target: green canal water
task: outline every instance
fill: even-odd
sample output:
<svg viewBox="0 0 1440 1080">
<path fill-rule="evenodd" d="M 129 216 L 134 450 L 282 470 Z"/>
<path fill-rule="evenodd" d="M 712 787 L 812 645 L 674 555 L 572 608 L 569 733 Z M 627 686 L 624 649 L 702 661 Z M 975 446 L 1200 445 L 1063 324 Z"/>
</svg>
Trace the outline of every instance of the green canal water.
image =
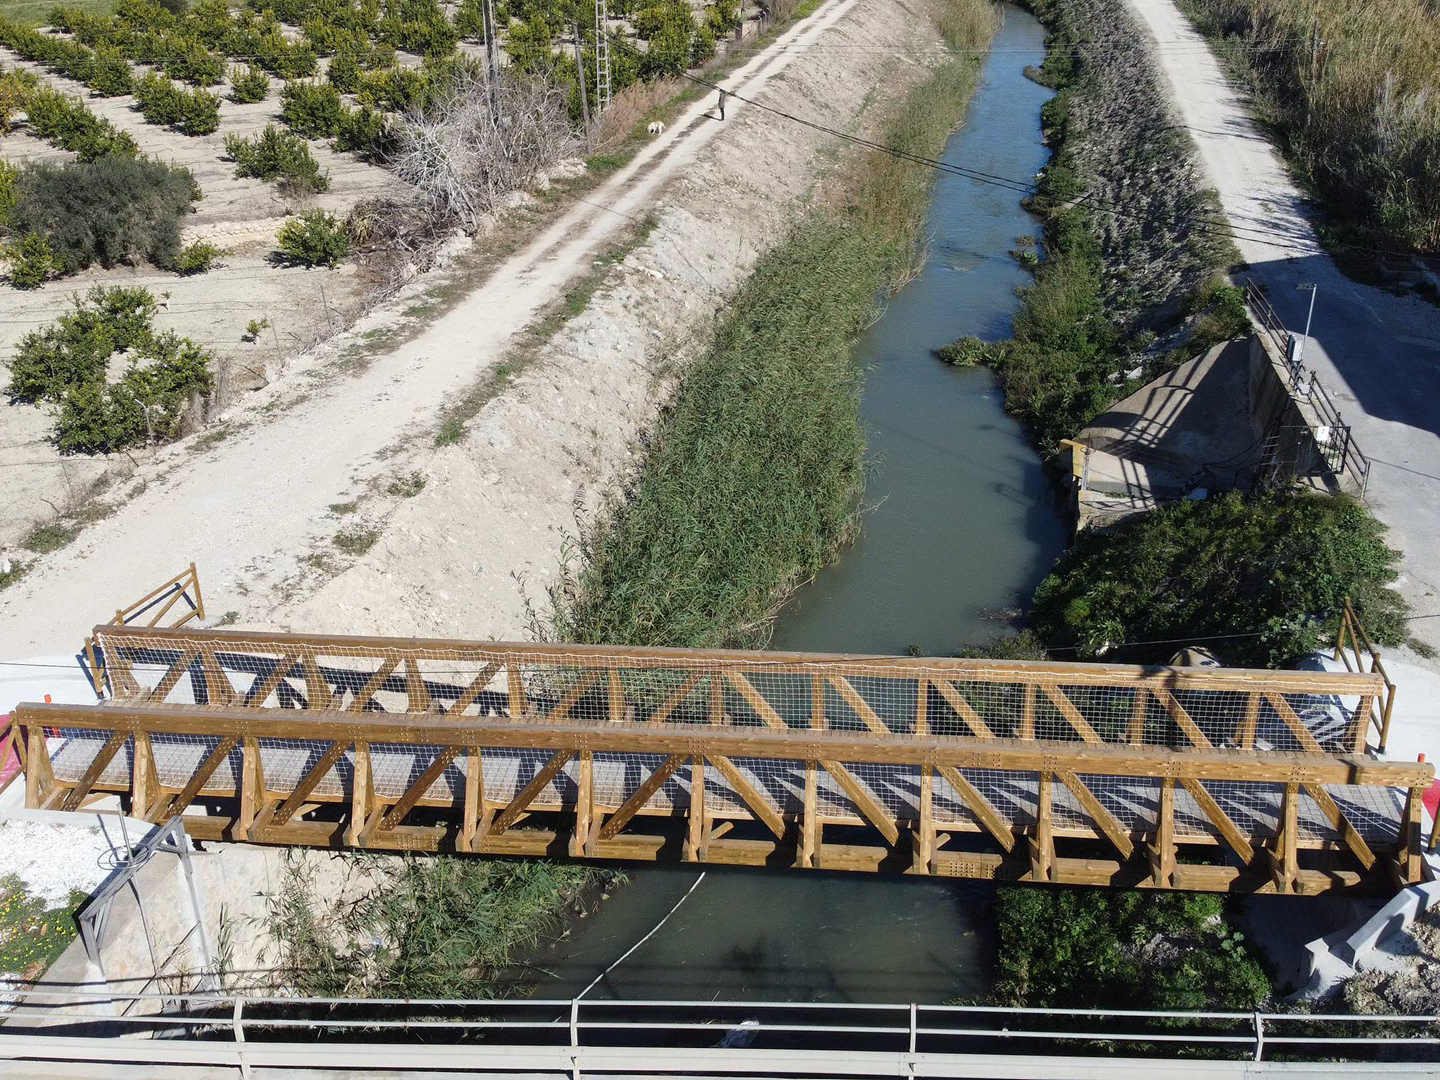
<svg viewBox="0 0 1440 1080">
<path fill-rule="evenodd" d="M 774 648 L 828 651 L 947 654 L 1006 629 L 997 614 L 1021 607 L 1064 547 L 1069 529 L 1023 431 L 1003 410 L 1001 392 L 988 370 L 954 370 L 934 358 L 932 350 L 968 333 L 993 341 L 1007 336 L 1025 273 L 1009 254 L 1017 236 L 1039 231 L 1015 191 L 940 172 L 929 217 L 930 253 L 922 273 L 889 301 L 886 312 L 855 346 L 867 375 L 862 407 L 873 461 L 860 537 L 839 561 L 796 595 L 779 620 Z M 654 935 L 588 992 L 588 998 L 637 999 L 937 1002 L 987 991 L 992 960 L 991 887 L 983 883 L 716 867 Z M 944 160 L 1004 178 L 1033 176 L 1046 162 L 1038 117 L 1049 92 L 1023 76 L 1025 66 L 1043 61 L 1044 30 L 1030 14 L 1009 6 L 964 123 L 948 143 Z M 632 867 L 628 884 L 533 963 L 538 996 L 564 998 L 577 994 L 654 927 L 697 880 L 694 867 Z"/>
</svg>

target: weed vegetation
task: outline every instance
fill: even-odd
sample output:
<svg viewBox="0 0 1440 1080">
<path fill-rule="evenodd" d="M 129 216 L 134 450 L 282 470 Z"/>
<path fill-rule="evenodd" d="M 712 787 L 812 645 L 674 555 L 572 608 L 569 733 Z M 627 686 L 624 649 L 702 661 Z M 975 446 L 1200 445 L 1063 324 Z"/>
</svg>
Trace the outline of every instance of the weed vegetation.
<svg viewBox="0 0 1440 1080">
<path fill-rule="evenodd" d="M 1035 282 L 1025 289 L 1009 341 L 989 346 L 970 338 L 940 352 L 951 363 L 989 362 L 1002 380 L 1008 409 L 1020 417 L 1047 455 L 1120 397 L 1221 341 L 1249 330 L 1240 293 L 1215 274 L 1232 257 L 1230 246 L 1197 226 L 1195 218 L 1214 212 L 1214 194 L 1202 188 L 1188 136 L 1171 124 L 1143 39 L 1121 0 L 1034 0 L 1032 5 L 1049 29 L 1051 49 L 1042 68 L 1031 75 L 1057 92 L 1041 113 L 1045 136 L 1054 151 L 1031 203 L 1044 222 L 1045 259 L 1022 258 L 1035 272 Z M 1120 208 L 1119 214 L 1093 209 L 1095 205 Z"/>
<path fill-rule="evenodd" d="M 1224 898 L 1208 894 L 1150 892 L 1146 890 L 1006 887 L 998 891 L 996 904 L 999 939 L 994 997 L 1002 1004 L 1033 1007 L 1105 1007 L 1152 1010 L 1255 1009 L 1271 995 L 1270 982 L 1238 932 L 1226 925 Z"/>
<path fill-rule="evenodd" d="M 270 932 L 281 951 L 279 967 L 292 991 L 308 996 L 375 996 L 417 998 L 482 998 L 524 989 L 501 977 L 520 957 L 554 931 L 564 914 L 585 909 L 602 887 L 620 880 L 618 874 L 577 864 L 486 858 L 404 856 L 382 869 L 372 856 L 363 863 L 376 877 L 375 885 L 337 913 L 317 910 L 313 884 L 301 859 L 291 858 L 272 906 Z"/>
<path fill-rule="evenodd" d="M 1251 93 L 1261 115 L 1280 136 L 1289 162 L 1321 196 L 1331 212 L 1330 224 L 1340 238 L 1433 254 L 1440 251 L 1440 11 L 1431 0 L 1183 0 L 1182 6 Z"/>
<path fill-rule="evenodd" d="M 815 212 L 761 262 L 730 305 L 709 349 L 691 368 L 654 432 L 640 472 L 597 529 L 581 537 L 577 578 L 553 595 L 555 631 L 564 638 L 590 642 L 703 647 L 763 644 L 773 615 L 788 591 L 828 563 L 852 534 L 863 477 L 864 438 L 857 410 L 862 377 L 851 354 L 853 339 L 875 315 L 877 294 L 900 283 L 916 264 L 932 175 L 923 167 L 878 152 L 857 161 L 845 176 L 840 204 Z M 995 9 L 983 0 L 956 0 L 945 5 L 944 30 L 958 52 L 906 98 L 880 140 L 916 155 L 936 156 L 957 124 L 975 87 L 979 64 L 972 53 L 986 45 L 997 24 Z"/>
<path fill-rule="evenodd" d="M 1176 639 L 1224 638 L 1212 643 L 1231 665 L 1260 667 L 1287 667 L 1316 649 L 1333 631 L 1348 595 L 1373 641 L 1393 645 L 1405 641 L 1405 603 L 1389 586 L 1395 579 L 1398 554 L 1384 544 L 1382 525 L 1357 502 L 1340 496 L 1277 491 L 1246 496 L 1234 492 L 1206 500 L 1174 502 L 1107 531 L 1085 530 L 1035 593 L 1032 624 L 1049 646 L 1072 650 L 1082 660 L 1104 655 L 1134 662 L 1162 662 L 1177 650 Z M 1122 646 L 1124 642 L 1164 641 L 1169 644 Z"/>
</svg>

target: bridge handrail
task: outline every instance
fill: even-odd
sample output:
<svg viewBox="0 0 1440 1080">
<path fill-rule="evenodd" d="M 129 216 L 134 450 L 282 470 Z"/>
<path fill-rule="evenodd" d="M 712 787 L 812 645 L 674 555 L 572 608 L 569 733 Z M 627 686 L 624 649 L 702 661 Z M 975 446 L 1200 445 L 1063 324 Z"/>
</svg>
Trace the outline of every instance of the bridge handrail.
<svg viewBox="0 0 1440 1080">
<path fill-rule="evenodd" d="M 1285 1046 L 1288 1060 L 1333 1061 L 1338 1052 L 1372 1046 L 1440 1047 L 1440 1037 L 1424 1033 L 1440 1016 L 1112 1009 L 1014 1008 L 1000 1006 L 873 1003 L 537 1000 L 304 998 L 226 993 L 105 993 L 15 987 L 21 994 L 0 1038 L 0 1057 L 80 1062 L 94 1060 L 342 1065 L 338 1058 L 359 1052 L 373 1068 L 388 1067 L 394 1055 L 411 1069 L 451 1058 L 455 1044 L 378 1039 L 338 1043 L 315 1037 L 327 1029 L 388 1031 L 419 1027 L 486 1034 L 486 1060 L 495 1067 L 512 1053 L 534 1055 L 562 1049 L 576 1068 L 588 1072 L 585 1053 L 706 1054 L 705 1067 L 725 1069 L 728 1058 L 750 1072 L 766 1054 L 779 1066 L 798 1040 L 805 1054 L 865 1056 L 885 1052 L 891 1061 L 963 1056 L 955 1041 L 973 1044 L 968 1053 L 1005 1054 L 1013 1040 L 1025 1041 L 1028 1052 L 1055 1058 L 1074 1053 L 1079 1040 L 1140 1047 L 1141 1056 L 1154 1063 L 1171 1055 L 1153 1053 L 1153 1046 L 1181 1042 L 1234 1048 L 1251 1061 L 1267 1061 L 1267 1047 Z M 145 1030 L 162 1027 L 229 1032 L 229 1041 L 152 1040 Z M 741 1054 L 729 1055 L 714 1039 L 742 1025 L 751 1038 Z M 89 1016 L 66 1011 L 73 1006 L 124 1006 L 124 1016 Z M 857 1050 L 851 1037 L 858 1033 L 893 1040 L 895 1045 Z M 400 1012 L 397 1018 L 346 1018 L 345 1010 Z M 1416 1025 L 1422 1034 L 1395 1034 L 1383 1025 Z M 286 1017 L 254 1015 L 263 1006 L 282 1006 Z M 762 1041 L 770 1034 L 786 1037 L 780 1048 L 765 1047 Z M 68 1036 L 56 1039 L 53 1023 L 63 1018 Z M 658 1061 L 634 1062 L 637 1071 L 655 1071 Z M 536 1044 L 533 1036 L 548 1030 L 558 1037 Z M 710 1046 L 675 1035 L 701 1033 Z M 308 1032 L 303 1038 L 276 1038 L 287 1030 Z M 500 1041 L 508 1030 L 522 1037 L 520 1043 Z M 425 1016 L 424 1010 L 439 1008 L 453 1017 Z M 129 1024 L 137 1029 L 125 1035 L 107 1034 Z M 84 1035 L 91 1023 L 107 1036 Z M 132 1011 L 152 1005 L 163 1011 L 151 1014 Z M 1144 1020 L 1163 1023 L 1144 1031 Z"/>
<path fill-rule="evenodd" d="M 781 717 L 787 724 L 881 730 L 899 735 L 950 725 L 961 736 L 1074 739 L 1117 743 L 1291 749 L 1319 752 L 1363 751 L 1373 704 L 1385 688 L 1379 674 L 798 653 L 777 653 L 310 635 L 101 626 L 95 632 L 110 662 L 110 678 L 118 699 L 137 704 L 201 700 L 238 703 L 264 710 L 272 699 L 293 714 L 335 707 L 438 715 L 448 710 L 499 709 L 517 717 L 548 709 L 560 715 L 678 715 L 732 724 L 737 717 Z"/>
</svg>

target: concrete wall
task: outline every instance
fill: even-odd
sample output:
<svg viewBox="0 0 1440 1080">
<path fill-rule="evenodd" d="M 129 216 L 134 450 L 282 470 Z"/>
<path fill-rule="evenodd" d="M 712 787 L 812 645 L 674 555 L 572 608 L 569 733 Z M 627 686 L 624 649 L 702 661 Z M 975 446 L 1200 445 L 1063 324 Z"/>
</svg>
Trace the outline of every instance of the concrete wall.
<svg viewBox="0 0 1440 1080">
<path fill-rule="evenodd" d="M 1358 487 L 1333 473 L 1324 458 L 1314 433 L 1324 425 L 1311 404 L 1293 393 L 1288 369 L 1279 351 L 1266 335 L 1254 332 L 1250 338 L 1250 405 L 1255 422 L 1273 441 L 1274 456 L 1280 475 L 1313 482 L 1329 490 L 1358 494 Z"/>
</svg>

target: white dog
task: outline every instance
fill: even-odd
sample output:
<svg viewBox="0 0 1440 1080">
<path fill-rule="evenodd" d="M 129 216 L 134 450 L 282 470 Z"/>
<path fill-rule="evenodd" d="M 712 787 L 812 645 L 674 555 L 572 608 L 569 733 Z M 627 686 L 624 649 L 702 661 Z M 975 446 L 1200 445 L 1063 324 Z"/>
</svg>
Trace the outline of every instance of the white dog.
<svg viewBox="0 0 1440 1080">
<path fill-rule="evenodd" d="M 650 135 L 655 136 L 662 134 L 666 129 L 666 125 L 661 121 L 656 120 L 650 123 L 647 130 Z"/>
</svg>

